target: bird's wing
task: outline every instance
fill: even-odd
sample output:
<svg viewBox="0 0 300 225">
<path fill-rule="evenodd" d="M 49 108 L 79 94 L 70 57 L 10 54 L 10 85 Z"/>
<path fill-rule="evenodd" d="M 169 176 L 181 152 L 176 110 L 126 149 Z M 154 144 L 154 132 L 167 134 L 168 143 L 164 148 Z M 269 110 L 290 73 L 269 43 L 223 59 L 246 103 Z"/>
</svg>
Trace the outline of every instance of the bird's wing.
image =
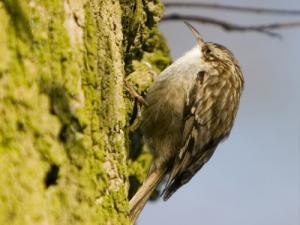
<svg viewBox="0 0 300 225">
<path fill-rule="evenodd" d="M 208 75 L 204 71 L 200 71 L 197 76 L 194 87 L 191 89 L 184 113 L 184 123 L 182 141 L 181 147 L 179 153 L 175 159 L 173 166 L 170 170 L 170 174 L 165 188 L 162 194 L 164 195 L 164 200 L 167 200 L 177 189 L 190 180 L 193 176 L 210 158 L 214 152 L 218 144 L 228 133 L 224 132 L 219 135 L 214 130 L 218 123 L 222 122 L 222 118 L 219 118 L 222 104 L 221 100 L 226 97 L 226 93 L 215 93 L 210 91 L 213 85 L 217 86 L 217 88 L 223 89 L 226 84 L 217 77 L 207 77 Z"/>
</svg>

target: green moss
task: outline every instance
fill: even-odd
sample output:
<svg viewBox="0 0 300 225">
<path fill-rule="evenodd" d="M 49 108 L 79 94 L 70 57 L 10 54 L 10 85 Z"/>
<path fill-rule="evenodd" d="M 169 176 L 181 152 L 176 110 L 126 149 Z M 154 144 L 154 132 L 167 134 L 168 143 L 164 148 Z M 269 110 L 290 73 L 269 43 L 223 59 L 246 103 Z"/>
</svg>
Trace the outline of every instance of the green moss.
<svg viewBox="0 0 300 225">
<path fill-rule="evenodd" d="M 29 8 L 25 1 L 17 0 L 13 1 L 9 0 L 3 0 L 2 2 L 5 9 L 10 16 L 11 22 L 15 31 L 19 36 L 19 38 L 21 38 L 30 42 L 33 36 L 30 24 L 28 12 L 28 11 L 25 10 Z"/>
<path fill-rule="evenodd" d="M 71 3 L 56 0 L 52 1 L 34 0 L 0 1 L 0 16 L 1 20 L 0 33 L 0 100 L 0 171 L 6 171 L 0 174 L 0 224 L 109 224 L 129 224 L 127 213 L 128 209 L 128 189 L 129 177 L 135 177 L 141 183 L 151 160 L 151 155 L 139 147 L 135 157 L 131 148 L 134 143 L 129 134 L 130 121 L 135 120 L 134 103 L 124 92 L 123 83 L 125 76 L 140 93 L 144 94 L 158 72 L 170 63 L 167 48 L 155 25 L 161 15 L 162 5 L 155 1 L 138 0 L 134 1 L 125 0 L 119 1 L 78 0 Z"/>
<path fill-rule="evenodd" d="M 0 208 L 0 224 L 40 224 L 46 222 L 50 224 L 89 224 L 96 221 L 96 212 L 93 202 L 95 198 L 93 178 L 96 174 L 91 173 L 89 164 L 85 162 L 87 154 L 89 136 L 85 135 L 85 121 L 78 117 L 76 104 L 81 93 L 81 68 L 83 61 L 80 50 L 80 46 L 71 46 L 68 34 L 64 25 L 65 17 L 64 6 L 61 1 L 53 1 L 49 4 L 43 1 L 35 1 L 33 5 L 28 5 L 24 0 L 13 3 L 7 1 L 5 7 L 1 12 L 1 17 L 7 22 L 0 32 L 5 43 L 2 43 L 6 52 L 7 59 L 1 62 L 1 77 L 0 84 L 2 92 L 0 105 L 1 119 L 0 143 L 1 149 L 0 164 L 6 172 L 0 176 L 0 183 L 8 188 L 1 188 L 0 197 L 5 206 Z M 52 165 L 58 165 L 58 177 L 49 184 L 45 182 L 47 177 L 51 172 Z M 28 27 L 30 19 L 30 29 L 33 35 L 31 39 L 25 38 L 28 32 Z M 30 12 L 30 18 L 25 12 Z M 91 159 L 95 165 L 96 160 Z M 13 5 L 18 7 L 12 9 Z M 82 105 L 80 110 L 84 111 Z"/>
</svg>

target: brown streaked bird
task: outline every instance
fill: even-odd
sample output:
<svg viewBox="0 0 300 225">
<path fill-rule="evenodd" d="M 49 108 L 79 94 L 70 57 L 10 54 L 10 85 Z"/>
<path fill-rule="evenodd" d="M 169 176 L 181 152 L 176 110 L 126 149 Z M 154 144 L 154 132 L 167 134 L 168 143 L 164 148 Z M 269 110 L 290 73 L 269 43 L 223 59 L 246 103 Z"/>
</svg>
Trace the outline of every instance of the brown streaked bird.
<svg viewBox="0 0 300 225">
<path fill-rule="evenodd" d="M 167 182 L 163 192 L 163 200 L 169 199 L 173 193 L 192 178 L 212 156 L 220 142 L 230 134 L 238 108 L 244 84 L 243 76 L 237 61 L 229 50 L 223 46 L 215 43 L 205 42 L 201 36 L 191 24 L 185 22 L 192 32 L 196 39 L 197 45 L 163 71 L 157 78 L 149 90 L 146 97 L 147 105 L 142 115 L 142 129 L 145 140 L 153 153 L 153 161 L 148 176 L 138 191 L 129 202 L 131 223 L 134 223 L 151 194 L 163 177 L 168 176 Z"/>
</svg>

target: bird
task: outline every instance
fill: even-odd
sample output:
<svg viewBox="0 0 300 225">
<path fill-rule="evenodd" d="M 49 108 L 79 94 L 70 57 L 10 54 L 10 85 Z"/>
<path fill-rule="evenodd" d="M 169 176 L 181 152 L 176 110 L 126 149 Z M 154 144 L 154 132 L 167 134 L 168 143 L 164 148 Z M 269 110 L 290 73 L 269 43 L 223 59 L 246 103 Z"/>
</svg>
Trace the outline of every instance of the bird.
<svg viewBox="0 0 300 225">
<path fill-rule="evenodd" d="M 145 100 L 147 104 L 142 114 L 141 128 L 145 141 L 153 155 L 153 160 L 147 177 L 139 189 L 129 202 L 129 217 L 133 225 L 150 196 L 162 179 L 166 177 L 166 184 L 162 194 L 164 201 L 168 200 L 180 187 L 188 182 L 203 166 L 213 155 L 219 143 L 230 135 L 239 106 L 240 99 L 244 86 L 244 78 L 238 62 L 231 51 L 219 44 L 205 41 L 195 27 L 185 20 L 184 22 L 191 31 L 196 40 L 196 46 L 187 52 L 159 74 L 147 92 Z"/>
</svg>

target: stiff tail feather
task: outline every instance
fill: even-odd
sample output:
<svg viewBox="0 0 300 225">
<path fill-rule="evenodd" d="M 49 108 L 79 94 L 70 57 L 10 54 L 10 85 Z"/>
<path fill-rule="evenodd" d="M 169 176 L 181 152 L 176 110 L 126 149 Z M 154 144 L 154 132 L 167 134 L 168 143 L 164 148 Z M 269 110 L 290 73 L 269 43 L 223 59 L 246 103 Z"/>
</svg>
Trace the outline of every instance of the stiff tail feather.
<svg viewBox="0 0 300 225">
<path fill-rule="evenodd" d="M 135 195 L 132 198 L 129 202 L 129 206 L 130 212 L 129 216 L 130 218 L 131 224 L 134 224 L 140 213 L 153 192 L 161 180 L 163 176 L 166 172 L 166 169 L 162 168 L 161 169 L 157 169 L 150 173 L 150 174 L 146 179 Z"/>
</svg>

